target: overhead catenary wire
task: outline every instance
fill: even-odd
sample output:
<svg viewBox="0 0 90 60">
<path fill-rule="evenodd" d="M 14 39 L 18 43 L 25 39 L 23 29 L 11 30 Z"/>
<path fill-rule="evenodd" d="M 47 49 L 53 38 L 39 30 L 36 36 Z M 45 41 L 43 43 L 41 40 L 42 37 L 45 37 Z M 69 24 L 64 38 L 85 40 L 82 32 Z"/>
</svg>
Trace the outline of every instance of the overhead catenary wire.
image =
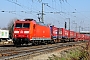
<svg viewBox="0 0 90 60">
<path fill-rule="evenodd" d="M 47 13 L 51 13 L 57 13 L 55 14 L 61 13 L 59 14 L 64 13 L 68 13 L 66 12 L 61 11 L 63 10 L 59 11 L 58 9 L 48 6 L 49 7 L 52 9 L 57 10 L 57 12 L 52 12 L 54 11 L 50 12 Z M 67 12 L 70 13 L 75 13 L 73 12 Z M 64 10 L 66 10 L 65 8 Z M 58 3 L 57 2 L 57 4 L 58 4 Z M 61 3 L 60 2 L 60 4 L 61 4 Z"/>
<path fill-rule="evenodd" d="M 27 8 L 26 7 L 18 3 L 13 1 L 7 0 L 8 1 L 17 5 L 23 8 Z M 54 8 L 53 8 L 48 5 L 47 6 L 53 9 L 56 9 Z M 54 0 L 54 1 L 55 1 L 56 0 Z M 29 8 L 28 7 L 28 9 L 29 9 Z M 32 11 L 31 10 L 31 12 L 32 12 Z M 25 11 L 25 13 L 26 13 L 26 12 Z"/>
<path fill-rule="evenodd" d="M 78 12 L 76 13 L 80 13 L 84 18 L 85 16 L 85 20 L 87 17 L 90 21 L 90 17 L 89 19 L 86 15 L 84 15 L 80 12 L 78 10 L 72 6 L 67 2 L 67 4 L 73 8 L 74 9 L 76 9 L 74 10 Z"/>
<path fill-rule="evenodd" d="M 16 15 L 23 17 L 25 16 L 15 13 L 17 11 L 3 11 L 5 10 L 1 11 L 0 12 L 4 13 L 8 13 Z"/>
<path fill-rule="evenodd" d="M 17 5 L 17 6 L 20 6 L 21 8 L 29 10 L 30 12 L 31 8 L 28 7 L 20 4 L 18 2 L 12 1 L 11 0 L 7 0 L 7 1 Z M 31 11 L 31 12 L 36 12 L 36 11 Z M 35 9 L 36 10 L 39 11 L 39 10 Z M 33 10 L 34 10 L 34 9 Z"/>
<path fill-rule="evenodd" d="M 67 2 L 67 3 L 71 8 L 75 10 L 74 14 L 75 13 L 81 14 L 79 15 L 83 17 L 80 17 L 76 16 L 76 18 L 80 18 L 77 20 L 83 20 L 84 21 L 84 19 L 86 23 L 87 21 L 85 20 L 90 20 L 90 18 L 84 14 L 82 13 L 80 12 L 82 11 L 79 11 Z M 84 23 L 85 22 L 81 23 L 80 24 L 77 22 L 79 25 L 80 26 L 81 26 L 83 27 L 81 28 L 85 27 L 86 24 Z M 81 25 L 85 24 L 84 26 Z M 83 30 L 83 29 L 82 29 L 82 30 Z"/>
<path fill-rule="evenodd" d="M 68 17 L 68 15 L 70 15 L 70 14 L 67 14 L 66 13 L 76 13 L 74 12 L 67 12 L 59 11 L 61 12 L 57 11 L 59 12 L 45 12 L 48 13 L 60 14 L 64 20 Z M 67 16 L 64 15 L 64 16 L 60 13 L 64 13 L 66 14 Z M 52 9 L 59 10 L 55 8 L 54 8 Z M 66 10 L 65 8 L 64 10 Z M 61 4 L 61 3 L 60 2 L 60 4 Z M 50 8 L 51 8 L 51 7 L 50 6 Z M 73 17 L 74 17 L 75 16 L 73 16 Z M 72 15 L 71 15 L 71 16 L 72 16 Z"/>
<path fill-rule="evenodd" d="M 22 5 L 19 4 L 16 5 L 22 6 L 22 8 L 25 8 Z M 60 15 L 62 15 L 61 13 L 63 13 L 62 11 L 61 13 L 60 12 L 56 12 L 56 13 L 60 13 Z M 65 0 L 63 1 L 62 0 L 58 0 L 63 2 L 65 2 Z M 66 12 L 66 13 L 70 13 L 70 12 Z M 52 12 L 50 12 L 51 14 Z M 55 0 L 52 1 L 55 1 Z M 52 8 L 55 9 L 55 8 Z M 10 1 L 10 0 L 9 0 Z M 68 2 L 67 2 L 68 3 Z M 25 7 L 26 8 L 26 7 Z M 51 7 L 50 8 L 51 8 Z M 54 12 L 55 13 L 55 12 Z M 65 17 L 65 16 L 64 17 Z"/>
<path fill-rule="evenodd" d="M 21 5 L 21 4 L 19 4 L 17 2 L 12 2 L 13 1 L 7 0 L 6 0 L 15 4 L 23 8 L 27 8 Z M 50 7 L 49 5 L 47 5 L 49 8 L 51 8 L 55 10 L 56 8 L 52 8 L 52 7 Z M 60 12 L 56 12 L 56 13 L 60 13 Z M 55 2 L 57 1 L 54 0 Z M 49 12 L 52 13 L 52 12 Z M 32 11 L 31 11 L 32 12 Z M 25 13 L 26 13 L 26 12 Z M 55 13 L 55 12 L 54 13 Z M 62 12 L 61 13 L 62 13 Z"/>
<path fill-rule="evenodd" d="M 32 14 L 33 16 L 36 16 L 36 15 L 32 14 L 32 12 L 38 13 L 36 11 L 30 11 L 30 8 L 27 7 L 18 3 L 17 1 L 15 2 L 15 1 L 13 1 L 13 0 L 11 1 L 11 0 L 6 0 L 6 1 L 10 2 L 22 8 L 21 8 L 29 10 L 30 14 Z M 29 14 L 29 13 L 27 13 L 27 11 L 23 11 L 25 13 Z M 22 12 L 22 11 L 21 11 Z"/>
</svg>

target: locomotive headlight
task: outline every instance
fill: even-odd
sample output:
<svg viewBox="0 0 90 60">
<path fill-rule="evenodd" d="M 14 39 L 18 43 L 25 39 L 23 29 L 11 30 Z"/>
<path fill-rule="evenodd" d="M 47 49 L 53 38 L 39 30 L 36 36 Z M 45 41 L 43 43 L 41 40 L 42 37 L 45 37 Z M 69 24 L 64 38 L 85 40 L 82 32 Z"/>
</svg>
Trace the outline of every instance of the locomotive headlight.
<svg viewBox="0 0 90 60">
<path fill-rule="evenodd" d="M 17 35 L 14 36 L 17 37 Z"/>
<path fill-rule="evenodd" d="M 29 33 L 29 31 L 24 31 L 24 33 Z"/>
<path fill-rule="evenodd" d="M 14 31 L 14 33 L 19 33 L 19 31 Z"/>
</svg>

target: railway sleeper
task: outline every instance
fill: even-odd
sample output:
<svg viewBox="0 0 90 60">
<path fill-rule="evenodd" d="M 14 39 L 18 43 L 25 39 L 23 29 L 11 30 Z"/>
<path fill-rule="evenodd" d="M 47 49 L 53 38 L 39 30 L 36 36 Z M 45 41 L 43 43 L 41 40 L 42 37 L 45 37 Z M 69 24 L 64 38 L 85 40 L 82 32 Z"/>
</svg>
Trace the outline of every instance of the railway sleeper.
<svg viewBox="0 0 90 60">
<path fill-rule="evenodd" d="M 5 53 L 1 55 L 4 56 L 11 56 L 13 54 L 11 53 L 12 54 L 8 53 L 10 54 Z"/>
<path fill-rule="evenodd" d="M 19 53 L 21 53 L 21 51 L 16 51 L 18 52 L 13 51 L 13 52 L 1 53 L 1 56 L 8 56 L 15 55 Z"/>
</svg>

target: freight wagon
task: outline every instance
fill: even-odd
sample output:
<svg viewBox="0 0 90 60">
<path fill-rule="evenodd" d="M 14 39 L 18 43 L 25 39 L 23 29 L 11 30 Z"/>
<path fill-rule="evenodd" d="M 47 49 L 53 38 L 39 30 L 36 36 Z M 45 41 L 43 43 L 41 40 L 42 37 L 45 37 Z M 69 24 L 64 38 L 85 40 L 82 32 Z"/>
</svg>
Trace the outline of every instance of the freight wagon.
<svg viewBox="0 0 90 60">
<path fill-rule="evenodd" d="M 3 40 L 6 40 L 6 42 L 9 38 L 9 30 L 0 30 L 0 43 L 2 39 Z"/>
<path fill-rule="evenodd" d="M 62 42 L 64 42 L 69 40 L 68 37 L 69 31 L 64 28 L 59 28 L 58 30 L 61 43 Z"/>
</svg>

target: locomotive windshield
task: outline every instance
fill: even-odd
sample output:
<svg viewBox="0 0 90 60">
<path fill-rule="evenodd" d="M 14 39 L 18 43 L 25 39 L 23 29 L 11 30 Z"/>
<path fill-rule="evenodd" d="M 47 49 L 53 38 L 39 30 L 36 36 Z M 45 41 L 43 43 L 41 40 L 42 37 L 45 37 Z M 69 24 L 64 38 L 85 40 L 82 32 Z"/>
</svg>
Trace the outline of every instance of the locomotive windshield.
<svg viewBox="0 0 90 60">
<path fill-rule="evenodd" d="M 30 24 L 31 23 L 16 23 L 16 26 L 14 27 L 19 28 L 29 28 Z"/>
<path fill-rule="evenodd" d="M 14 27 L 18 28 L 22 28 L 22 23 L 16 23 L 16 26 Z"/>
<path fill-rule="evenodd" d="M 29 28 L 30 24 L 28 23 L 24 23 L 23 26 L 23 28 Z"/>
</svg>

